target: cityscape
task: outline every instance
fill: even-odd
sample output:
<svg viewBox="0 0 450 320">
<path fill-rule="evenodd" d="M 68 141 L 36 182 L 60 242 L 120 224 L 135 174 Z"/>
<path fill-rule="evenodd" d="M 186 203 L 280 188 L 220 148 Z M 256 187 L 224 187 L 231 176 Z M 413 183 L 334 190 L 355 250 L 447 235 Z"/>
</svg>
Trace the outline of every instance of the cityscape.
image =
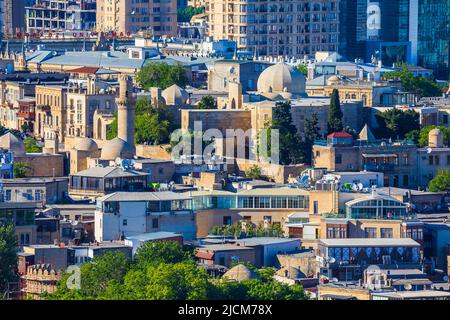
<svg viewBox="0 0 450 320">
<path fill-rule="evenodd" d="M 450 300 L 450 0 L 0 0 L 0 300 L 36 300 L 43 301 L 76 300 L 157 300 L 186 301 L 176 311 L 178 315 L 216 318 L 218 311 L 206 304 L 196 307 L 187 301 L 235 301 L 219 311 L 228 316 L 257 315 L 261 317 L 276 314 L 276 301 L 305 301 L 394 300 Z"/>
</svg>

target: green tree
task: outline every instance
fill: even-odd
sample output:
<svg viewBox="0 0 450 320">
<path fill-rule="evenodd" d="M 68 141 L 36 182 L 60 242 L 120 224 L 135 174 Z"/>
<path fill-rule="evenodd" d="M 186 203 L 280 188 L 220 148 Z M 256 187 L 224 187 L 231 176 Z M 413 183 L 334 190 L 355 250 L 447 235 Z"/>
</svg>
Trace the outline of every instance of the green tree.
<svg viewBox="0 0 450 320">
<path fill-rule="evenodd" d="M 157 106 L 152 106 L 146 98 L 141 98 L 136 102 L 135 117 L 135 143 L 140 144 L 160 144 L 169 142 L 170 133 L 174 128 L 174 115 L 170 112 L 168 107 L 164 103 Z M 110 140 L 118 136 L 118 122 L 117 113 L 115 113 L 113 121 L 108 128 L 107 133 L 107 139 Z"/>
<path fill-rule="evenodd" d="M 376 118 L 378 123 L 378 127 L 375 131 L 376 136 L 379 138 L 391 138 L 395 139 L 399 138 L 404 139 L 407 133 L 420 128 L 419 114 L 413 110 L 408 110 L 404 111 L 394 108 L 387 111 L 376 114 Z"/>
<path fill-rule="evenodd" d="M 429 183 L 428 190 L 432 192 L 450 192 L 450 170 L 446 169 L 440 169 L 438 173 Z"/>
<path fill-rule="evenodd" d="M 103 254 L 96 257 L 90 262 L 84 263 L 80 268 L 81 288 L 72 290 L 67 288 L 67 280 L 71 274 L 64 273 L 61 280 L 58 284 L 57 289 L 54 293 L 46 295 L 45 298 L 58 300 L 99 299 L 112 299 L 116 298 L 114 292 L 119 289 L 124 280 L 125 276 L 130 269 L 130 264 L 129 259 L 122 251 L 108 251 Z"/>
<path fill-rule="evenodd" d="M 255 179 L 263 179 L 264 177 L 262 174 L 261 169 L 257 164 L 253 165 L 245 172 L 245 176 L 248 178 Z"/>
<path fill-rule="evenodd" d="M 308 72 L 308 68 L 307 64 L 300 63 L 302 64 L 297 65 L 297 69 L 305 76 L 307 76 Z"/>
<path fill-rule="evenodd" d="M 16 178 L 25 178 L 31 168 L 29 164 L 24 162 L 15 162 L 13 166 L 14 166 L 13 170 L 15 179 Z"/>
<path fill-rule="evenodd" d="M 138 265 L 146 266 L 150 264 L 154 265 L 163 264 L 169 264 L 182 262 L 188 259 L 189 257 L 187 253 L 179 243 L 174 241 L 150 241 L 152 242 L 147 242 L 138 249 L 135 256 L 135 260 Z"/>
<path fill-rule="evenodd" d="M 42 153 L 42 147 L 38 145 L 35 139 L 31 138 L 26 138 L 25 137 L 24 142 L 26 153 Z"/>
<path fill-rule="evenodd" d="M 423 147 L 428 146 L 429 138 L 429 132 L 433 129 L 439 129 L 442 131 L 443 135 L 444 145 L 450 146 L 450 128 L 443 126 L 436 126 L 430 125 L 432 126 L 427 126 L 422 128 L 419 130 L 414 130 L 409 132 L 406 136 L 408 139 L 414 141 L 418 146 Z"/>
<path fill-rule="evenodd" d="M 258 279 L 252 279 L 241 282 L 246 287 L 247 293 L 247 299 L 252 300 L 306 300 L 308 299 L 302 287 L 298 285 L 289 286 L 274 280 L 270 281 L 264 282 Z"/>
<path fill-rule="evenodd" d="M 342 122 L 343 115 L 340 104 L 339 93 L 337 89 L 333 89 L 330 99 L 330 106 L 328 114 L 328 124 L 327 122 L 328 133 L 338 132 L 343 131 L 343 120 Z"/>
<path fill-rule="evenodd" d="M 0 299 L 3 292 L 7 287 L 8 283 L 9 282 L 14 280 L 16 276 L 17 266 L 17 257 L 16 250 L 17 242 L 14 225 L 11 223 L 4 223 L 0 222 Z"/>
<path fill-rule="evenodd" d="M 200 101 L 195 107 L 195 109 L 217 109 L 217 105 L 215 100 L 213 96 L 207 95 L 208 96 L 203 96 Z"/>
<path fill-rule="evenodd" d="M 194 262 L 179 262 L 177 263 L 172 263 L 147 266 L 146 271 L 137 271 L 129 272 L 125 277 L 123 289 L 123 294 L 126 299 L 170 300 L 207 300 L 208 294 L 212 288 L 209 277 L 205 270 L 197 267 Z"/>
<path fill-rule="evenodd" d="M 137 74 L 136 79 L 137 81 L 143 89 L 147 90 L 151 87 L 167 88 L 175 84 L 181 87 L 185 87 L 189 82 L 186 72 L 182 64 L 178 63 L 174 65 L 170 65 L 166 63 L 162 62 L 156 63 L 149 63 L 144 66 Z"/>
<path fill-rule="evenodd" d="M 304 157 L 306 164 L 310 165 L 312 161 L 311 156 L 312 148 L 315 140 L 320 139 L 320 133 L 319 122 L 317 113 L 313 113 L 310 118 L 305 119 L 305 134 L 302 149 L 304 153 L 303 157 Z"/>
<path fill-rule="evenodd" d="M 272 120 L 268 128 L 268 145 L 267 150 L 271 150 L 270 140 L 271 141 L 272 130 L 276 129 L 279 133 L 279 163 L 283 165 L 287 165 L 301 163 L 305 161 L 303 153 L 300 147 L 301 141 L 296 128 L 292 121 L 291 108 L 291 103 L 289 102 L 277 102 L 276 106 L 273 111 Z"/>
<path fill-rule="evenodd" d="M 419 77 L 415 77 L 414 74 L 407 69 L 408 67 L 405 63 L 399 66 L 401 70 L 397 70 L 390 72 L 386 72 L 383 76 L 383 80 L 400 80 L 402 84 L 403 90 L 416 93 L 421 97 L 427 97 L 440 96 L 442 93 L 442 88 L 437 84 L 435 80 L 431 78 Z"/>
<path fill-rule="evenodd" d="M 193 7 L 189 6 L 184 9 L 178 9 L 177 12 L 177 21 L 180 22 L 190 22 L 193 16 L 198 15 L 196 14 L 201 14 L 205 12 L 205 8 L 203 7 Z"/>
</svg>

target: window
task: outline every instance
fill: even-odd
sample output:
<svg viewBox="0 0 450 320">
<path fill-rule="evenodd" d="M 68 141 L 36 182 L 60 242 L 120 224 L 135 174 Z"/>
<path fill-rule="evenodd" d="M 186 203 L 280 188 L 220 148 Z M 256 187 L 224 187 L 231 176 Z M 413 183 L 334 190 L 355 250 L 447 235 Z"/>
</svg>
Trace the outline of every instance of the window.
<svg viewBox="0 0 450 320">
<path fill-rule="evenodd" d="M 404 187 L 408 187 L 409 185 L 409 177 L 408 175 L 404 175 L 403 178 L 403 185 Z"/>
<path fill-rule="evenodd" d="M 335 163 L 337 164 L 341 164 L 342 162 L 342 155 L 338 154 L 337 156 L 336 154 Z"/>
<path fill-rule="evenodd" d="M 5 201 L 11 201 L 11 190 L 5 190 L 4 197 L 5 197 Z"/>
<path fill-rule="evenodd" d="M 157 218 L 153 218 L 155 219 L 152 219 L 152 228 L 154 229 L 158 228 L 159 224 L 159 222 Z"/>
<path fill-rule="evenodd" d="M 368 227 L 364 229 L 365 231 L 365 238 L 377 238 L 377 230 L 376 228 Z"/>
<path fill-rule="evenodd" d="M 381 238 L 393 238 L 393 229 L 391 228 L 381 228 Z"/>
<path fill-rule="evenodd" d="M 223 225 L 231 225 L 232 223 L 231 216 L 224 216 L 223 219 Z"/>
<path fill-rule="evenodd" d="M 41 201 L 42 199 L 42 190 L 35 190 L 35 200 L 37 201 Z"/>
<path fill-rule="evenodd" d="M 314 209 L 314 215 L 317 215 L 318 213 L 318 201 L 314 201 L 314 206 L 313 211 Z"/>
<path fill-rule="evenodd" d="M 123 219 L 123 226 L 127 226 L 127 219 Z"/>
</svg>

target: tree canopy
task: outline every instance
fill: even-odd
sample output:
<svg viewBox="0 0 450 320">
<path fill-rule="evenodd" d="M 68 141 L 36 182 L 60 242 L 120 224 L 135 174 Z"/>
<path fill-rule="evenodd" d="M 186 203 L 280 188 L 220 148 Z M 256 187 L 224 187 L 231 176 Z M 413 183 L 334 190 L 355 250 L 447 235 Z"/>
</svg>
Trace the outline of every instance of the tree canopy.
<svg viewBox="0 0 450 320">
<path fill-rule="evenodd" d="M 182 64 L 178 63 L 174 65 L 170 65 L 161 61 L 156 63 L 149 63 L 144 66 L 137 74 L 136 79 L 139 84 L 144 90 L 148 90 L 150 87 L 167 88 L 175 84 L 181 87 L 185 87 L 189 82 L 186 72 Z"/>
<path fill-rule="evenodd" d="M 174 115 L 171 113 L 166 105 L 162 104 L 158 106 L 152 106 L 146 98 L 141 98 L 136 102 L 135 117 L 135 143 L 140 144 L 160 144 L 169 142 L 170 133 L 174 128 Z M 118 120 L 116 113 L 113 121 L 108 128 L 107 133 L 107 139 L 109 140 L 117 137 L 118 131 Z"/>
<path fill-rule="evenodd" d="M 17 262 L 17 257 L 16 248 L 17 242 L 14 225 L 11 223 L 4 223 L 0 222 L 0 298 L 2 292 L 7 288 L 8 282 L 14 280 L 16 276 Z"/>
<path fill-rule="evenodd" d="M 419 114 L 413 110 L 408 110 L 404 111 L 394 108 L 387 111 L 378 113 L 377 112 L 376 117 L 379 127 L 374 132 L 377 137 L 381 139 L 381 138 L 404 139 L 407 133 L 420 128 Z"/>
<path fill-rule="evenodd" d="M 420 129 L 413 130 L 409 132 L 405 135 L 407 139 L 412 141 L 418 145 L 419 147 L 423 147 L 428 146 L 429 138 L 429 133 L 432 129 L 436 129 L 436 128 L 441 130 L 443 134 L 444 145 L 449 146 L 450 144 L 450 128 L 443 126 L 427 126 Z"/>
<path fill-rule="evenodd" d="M 442 88 L 438 85 L 434 79 L 420 76 L 421 77 L 416 77 L 413 73 L 408 70 L 406 64 L 402 64 L 400 70 L 396 70 L 391 72 L 387 72 L 383 75 L 383 79 L 388 80 L 400 80 L 402 84 L 403 90 L 416 93 L 422 97 L 427 97 L 440 96 L 442 93 Z"/>
<path fill-rule="evenodd" d="M 189 6 L 184 9 L 178 9 L 177 12 L 178 22 L 190 22 L 193 16 L 204 13 L 205 9 L 204 7 L 193 7 Z"/>
<path fill-rule="evenodd" d="M 272 141 L 270 137 L 273 129 L 279 130 L 279 163 L 283 165 L 287 165 L 301 163 L 305 162 L 304 153 L 300 148 L 301 140 L 298 134 L 296 126 L 293 124 L 291 112 L 291 103 L 289 102 L 277 102 L 276 106 L 273 110 L 272 120 L 268 127 L 269 135 L 268 141 Z M 268 147 L 268 151 L 272 148 Z"/>
<path fill-rule="evenodd" d="M 28 137 L 29 138 L 25 138 L 24 141 L 26 153 L 41 153 L 43 148 L 37 144 L 36 140 L 32 138 Z"/>
<path fill-rule="evenodd" d="M 290 286 L 277 282 L 272 278 L 275 271 L 270 268 L 257 269 L 253 267 L 259 275 L 258 279 L 244 281 L 240 283 L 223 278 L 214 278 L 207 273 L 205 269 L 198 267 L 193 258 L 193 253 L 176 242 L 157 241 L 153 243 L 146 244 L 138 250 L 135 261 L 130 262 L 124 254 L 118 251 L 111 252 L 95 257 L 92 261 L 84 263 L 81 267 L 81 289 L 67 290 L 66 281 L 70 275 L 64 273 L 55 293 L 42 295 L 45 299 L 68 300 L 84 299 L 109 300 L 198 300 L 221 299 L 258 300 L 263 299 L 277 299 L 284 300 L 288 299 L 303 300 L 307 299 L 302 287 L 298 285 Z"/>
<path fill-rule="evenodd" d="M 307 64 L 300 63 L 302 64 L 297 65 L 297 69 L 305 76 L 307 76 L 308 71 L 308 67 Z"/>
<path fill-rule="evenodd" d="M 13 165 L 14 178 L 25 178 L 31 168 L 29 164 L 25 162 L 15 162 Z"/>
<path fill-rule="evenodd" d="M 209 95 L 205 95 L 207 96 L 203 96 L 200 101 L 195 107 L 195 109 L 217 109 L 217 105 L 215 100 L 214 97 L 213 97 Z"/>
<path fill-rule="evenodd" d="M 343 120 L 342 122 L 343 115 L 340 104 L 339 93 L 337 89 L 333 89 L 330 99 L 330 106 L 328 114 L 328 124 L 327 122 L 328 133 L 339 132 L 343 130 Z"/>
<path fill-rule="evenodd" d="M 435 192 L 450 192 L 450 170 L 446 169 L 443 169 L 438 172 L 438 174 L 429 182 L 428 191 Z"/>
</svg>

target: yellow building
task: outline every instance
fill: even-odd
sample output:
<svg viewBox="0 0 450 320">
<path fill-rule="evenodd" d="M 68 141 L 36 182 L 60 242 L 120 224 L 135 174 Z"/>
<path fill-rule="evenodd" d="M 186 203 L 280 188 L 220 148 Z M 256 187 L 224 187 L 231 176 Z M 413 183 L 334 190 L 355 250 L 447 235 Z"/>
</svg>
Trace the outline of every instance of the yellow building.
<svg viewBox="0 0 450 320">
<path fill-rule="evenodd" d="M 128 33 L 135 33 L 144 30 L 155 36 L 169 35 L 170 36 L 176 36 L 177 32 L 177 0 L 167 0 L 163 1 L 151 0 L 137 2 L 130 0 L 97 0 L 97 32 L 103 32 L 112 31 L 126 35 Z"/>
<path fill-rule="evenodd" d="M 67 87 L 63 86 L 37 85 L 36 88 L 36 109 L 35 132 L 35 136 L 39 138 L 50 139 L 56 139 L 60 142 L 63 142 L 66 136 L 67 108 L 66 101 L 67 91 Z"/>
<path fill-rule="evenodd" d="M 338 1 L 331 1 L 319 0 L 312 3 L 303 0 L 279 1 L 266 0 L 249 3 L 238 0 L 216 0 L 206 2 L 206 12 L 209 17 L 209 25 L 208 34 L 217 40 L 225 39 L 237 41 L 238 47 L 247 50 L 261 56 L 281 56 L 302 57 L 313 54 L 318 51 L 336 51 L 338 40 L 338 20 L 339 8 Z"/>
</svg>

